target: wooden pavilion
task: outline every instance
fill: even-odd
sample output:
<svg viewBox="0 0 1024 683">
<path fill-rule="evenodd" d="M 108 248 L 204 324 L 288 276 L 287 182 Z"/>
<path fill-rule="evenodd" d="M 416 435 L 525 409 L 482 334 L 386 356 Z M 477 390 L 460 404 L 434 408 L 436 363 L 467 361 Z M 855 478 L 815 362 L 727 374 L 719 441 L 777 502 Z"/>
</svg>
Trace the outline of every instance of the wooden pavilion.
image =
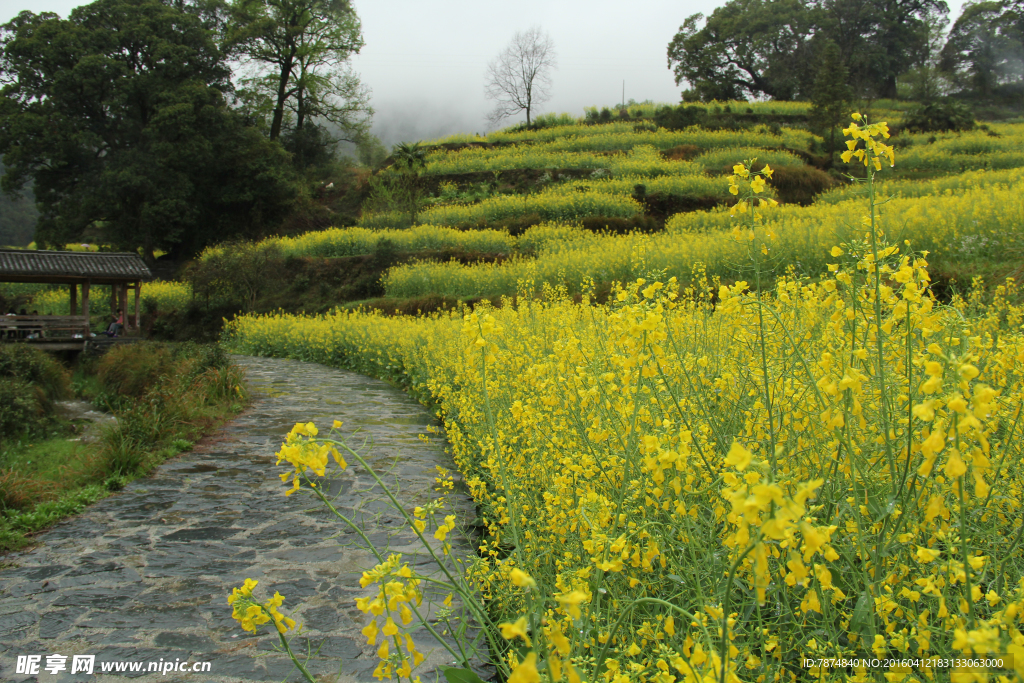
<svg viewBox="0 0 1024 683">
<path fill-rule="evenodd" d="M 80 350 L 94 336 L 90 328 L 90 296 L 93 286 L 110 286 L 110 310 L 122 309 L 126 329 L 138 330 L 140 321 L 140 294 L 142 281 L 151 279 L 152 274 L 140 256 L 132 253 L 76 252 L 0 249 L 0 282 L 18 283 L 65 284 L 69 286 L 69 315 L 4 315 L 0 310 L 0 341 L 23 341 L 51 350 Z M 134 292 L 134 316 L 128 316 L 128 291 Z M 81 309 L 79 312 L 79 290 L 81 294 Z"/>
</svg>

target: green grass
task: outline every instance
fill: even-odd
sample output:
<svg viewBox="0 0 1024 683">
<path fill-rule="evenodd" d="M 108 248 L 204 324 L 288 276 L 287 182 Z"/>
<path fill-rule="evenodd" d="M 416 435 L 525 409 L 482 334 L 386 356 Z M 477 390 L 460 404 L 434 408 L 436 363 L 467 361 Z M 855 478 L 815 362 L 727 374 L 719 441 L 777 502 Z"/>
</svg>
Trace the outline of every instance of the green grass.
<svg viewBox="0 0 1024 683">
<path fill-rule="evenodd" d="M 0 469 L 12 470 L 22 475 L 37 477 L 42 480 L 58 483 L 62 480 L 62 473 L 73 470 L 87 459 L 88 447 L 70 435 L 35 438 L 24 437 L 12 443 L 4 444 L 0 453 Z"/>
<path fill-rule="evenodd" d="M 136 344 L 110 350 L 102 359 L 81 364 L 71 381 L 78 397 L 112 409 L 118 421 L 108 426 L 93 427 L 95 440 L 84 442 L 72 423 L 52 419 L 47 429 L 36 429 L 8 435 L 0 445 L 0 551 L 16 549 L 31 543 L 30 535 L 79 510 L 111 491 L 118 490 L 137 477 L 143 476 L 167 459 L 191 448 L 195 439 L 211 431 L 240 410 L 247 401 L 242 375 L 217 348 L 192 344 Z"/>
<path fill-rule="evenodd" d="M 89 505 L 109 495 L 109 487 L 92 484 L 66 493 L 56 500 L 44 502 L 35 506 L 29 511 L 6 511 L 0 518 L 0 551 L 14 550 L 31 544 L 30 534 L 44 529 L 71 515 L 78 514 Z"/>
</svg>

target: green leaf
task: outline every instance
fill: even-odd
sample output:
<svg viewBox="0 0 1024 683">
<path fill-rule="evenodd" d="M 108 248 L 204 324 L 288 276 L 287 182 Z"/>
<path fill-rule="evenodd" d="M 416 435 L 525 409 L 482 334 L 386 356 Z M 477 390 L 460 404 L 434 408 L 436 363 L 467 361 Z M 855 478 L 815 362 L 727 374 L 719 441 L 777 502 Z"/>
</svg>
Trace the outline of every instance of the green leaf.
<svg viewBox="0 0 1024 683">
<path fill-rule="evenodd" d="M 874 633 L 874 601 L 871 596 L 867 591 L 862 591 L 855 606 L 850 625 L 852 631 L 865 635 L 870 635 Z"/>
<path fill-rule="evenodd" d="M 478 675 L 469 669 L 450 667 L 444 667 L 443 672 L 448 683 L 484 683 Z"/>
</svg>

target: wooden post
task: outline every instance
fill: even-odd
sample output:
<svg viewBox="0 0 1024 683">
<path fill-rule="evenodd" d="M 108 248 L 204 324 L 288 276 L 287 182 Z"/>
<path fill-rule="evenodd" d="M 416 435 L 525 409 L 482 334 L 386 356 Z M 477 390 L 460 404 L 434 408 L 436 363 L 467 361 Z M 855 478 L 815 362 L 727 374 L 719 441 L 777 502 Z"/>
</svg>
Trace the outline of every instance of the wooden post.
<svg viewBox="0 0 1024 683">
<path fill-rule="evenodd" d="M 121 316 L 123 320 L 124 328 L 126 330 L 130 327 L 127 308 L 127 283 L 122 283 L 118 285 L 119 303 L 118 307 L 121 312 Z"/>
<path fill-rule="evenodd" d="M 136 330 L 140 330 L 140 297 L 141 281 L 135 281 L 134 291 L 135 325 Z"/>
<path fill-rule="evenodd" d="M 70 310 L 69 314 L 74 317 L 77 313 L 77 290 L 78 292 L 77 284 L 70 284 Z"/>
<path fill-rule="evenodd" d="M 117 307 L 117 284 L 110 284 L 110 312 L 114 313 Z"/>
<path fill-rule="evenodd" d="M 88 340 L 91 334 L 89 318 L 89 303 L 90 283 L 87 279 L 82 285 L 82 314 L 85 318 L 85 326 L 84 339 Z"/>
</svg>

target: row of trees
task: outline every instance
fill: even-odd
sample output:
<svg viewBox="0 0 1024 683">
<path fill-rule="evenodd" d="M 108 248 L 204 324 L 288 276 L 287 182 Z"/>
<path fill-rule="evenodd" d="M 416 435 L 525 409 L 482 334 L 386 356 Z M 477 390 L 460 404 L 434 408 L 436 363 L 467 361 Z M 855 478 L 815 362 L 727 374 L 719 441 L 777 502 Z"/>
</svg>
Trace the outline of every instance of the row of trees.
<svg viewBox="0 0 1024 683">
<path fill-rule="evenodd" d="M 683 98 L 703 101 L 768 97 L 781 100 L 812 99 L 817 80 L 841 77 L 856 96 L 894 98 L 900 96 L 924 100 L 951 93 L 990 99 L 1020 97 L 1024 83 L 1024 0 L 970 1 L 947 35 L 949 8 L 944 0 L 730 0 L 707 17 L 697 13 L 688 17 L 668 47 L 668 62 L 678 84 L 689 84 Z"/>
<path fill-rule="evenodd" d="M 12 194 L 31 184 L 40 212 L 35 238 L 43 244 L 58 245 L 74 241 L 103 241 L 122 248 L 141 248 L 149 260 L 158 249 L 181 255 L 194 253 L 213 241 L 260 236 L 275 228 L 309 190 L 311 171 L 330 163 L 337 141 L 365 141 L 371 113 L 368 93 L 346 63 L 363 45 L 359 18 L 346 0 L 99 0 L 74 9 L 67 20 L 50 13 L 23 12 L 0 29 L 0 152 L 4 159 L 2 189 Z"/>
</svg>

